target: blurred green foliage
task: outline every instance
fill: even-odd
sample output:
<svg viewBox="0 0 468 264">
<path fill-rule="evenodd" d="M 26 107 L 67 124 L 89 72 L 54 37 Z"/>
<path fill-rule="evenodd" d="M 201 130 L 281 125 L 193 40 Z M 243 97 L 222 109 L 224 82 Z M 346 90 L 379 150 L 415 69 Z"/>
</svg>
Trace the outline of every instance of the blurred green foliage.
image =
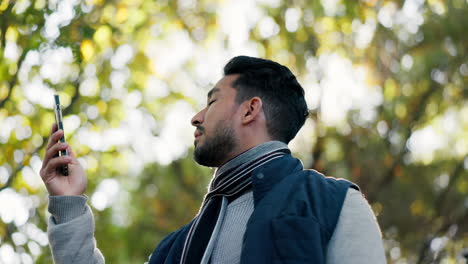
<svg viewBox="0 0 468 264">
<path fill-rule="evenodd" d="M 88 196 L 94 197 L 104 179 L 115 179 L 119 188 L 113 205 L 95 210 L 97 244 L 109 263 L 143 263 L 157 244 L 165 235 L 186 223 L 196 214 L 212 173 L 211 169 L 201 167 L 192 161 L 191 148 L 172 162 L 142 162 L 143 169 L 132 173 L 136 157 L 143 154 L 130 142 L 107 144 L 98 142 L 84 144 L 79 134 L 86 130 L 90 137 L 113 129 L 130 120 L 135 108 L 150 122 L 150 137 L 160 137 L 164 128 L 166 115 L 182 101 L 187 102 L 194 112 L 198 109 L 203 87 L 216 80 L 205 80 L 197 72 L 200 65 L 208 65 L 210 51 L 235 49 L 236 35 L 227 34 L 221 9 L 234 3 L 214 0 L 160 1 L 137 0 L 119 1 L 88 0 L 84 1 L 0 1 L 0 193 L 17 194 L 25 200 L 26 220 L 16 220 L 3 214 L 0 220 L 0 252 L 11 250 L 21 256 L 22 262 L 51 263 L 51 256 L 45 239 L 47 195 L 36 174 L 53 120 L 53 112 L 47 98 L 51 90 L 56 90 L 61 96 L 65 116 L 78 126 L 66 131 L 67 139 L 86 167 L 89 179 Z M 275 60 L 290 67 L 302 82 L 314 70 L 317 85 L 324 80 L 317 60 L 323 55 L 334 53 L 367 72 L 365 83 L 377 92 L 381 100 L 369 115 L 361 109 L 350 109 L 343 120 L 332 125 L 323 121 L 320 97 L 309 121 L 313 131 L 305 136 L 312 142 L 310 149 L 297 154 L 307 161 L 306 166 L 333 176 L 347 178 L 359 184 L 373 208 L 382 229 L 389 263 L 463 263 L 461 254 L 468 248 L 468 88 L 468 34 L 464 31 L 468 21 L 468 4 L 466 0 L 441 0 L 281 1 L 250 1 L 259 10 L 258 19 L 232 16 L 232 25 L 248 23 L 246 39 L 260 56 Z M 412 138 L 424 132 L 427 127 L 440 132 L 443 144 L 417 158 Z M 63 59 L 61 67 L 46 65 L 58 59 Z M 434 137 L 428 136 L 424 145 L 436 144 Z M 130 131 L 115 138 L 138 136 Z M 173 49 L 167 49 L 160 43 L 174 43 Z M 211 69 L 213 78 L 221 73 L 220 69 Z M 187 59 L 181 58 L 182 53 L 194 54 Z M 7 208 L 7 200 L 0 200 L 1 207 Z M 169 121 L 190 123 L 189 119 Z M 187 94 L 188 85 L 195 91 Z M 238 1 L 240 7 L 249 1 Z"/>
</svg>

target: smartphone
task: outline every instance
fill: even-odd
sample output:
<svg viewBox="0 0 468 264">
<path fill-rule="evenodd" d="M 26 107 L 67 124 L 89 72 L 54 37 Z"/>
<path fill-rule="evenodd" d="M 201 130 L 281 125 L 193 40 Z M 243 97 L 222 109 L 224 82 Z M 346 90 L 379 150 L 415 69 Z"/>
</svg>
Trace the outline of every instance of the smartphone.
<svg viewBox="0 0 468 264">
<path fill-rule="evenodd" d="M 55 102 L 54 113 L 55 111 L 55 120 L 58 126 L 58 129 L 64 130 L 62 118 L 62 112 L 60 102 L 59 95 L 55 94 L 54 96 Z M 57 169 L 59 173 L 65 176 L 68 176 L 68 165 L 64 165 L 57 168 Z M 67 156 L 67 150 L 62 150 L 64 151 L 59 151 L 56 156 Z M 63 134 L 63 135 L 59 140 L 59 142 L 66 142 L 65 139 L 65 134 Z"/>
</svg>

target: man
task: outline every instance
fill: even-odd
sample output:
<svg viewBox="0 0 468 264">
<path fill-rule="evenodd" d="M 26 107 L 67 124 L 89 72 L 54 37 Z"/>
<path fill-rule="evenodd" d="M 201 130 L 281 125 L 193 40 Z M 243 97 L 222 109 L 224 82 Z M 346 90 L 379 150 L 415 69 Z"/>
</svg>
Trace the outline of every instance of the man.
<svg viewBox="0 0 468 264">
<path fill-rule="evenodd" d="M 288 68 L 272 61 L 243 56 L 232 59 L 224 68 L 224 76 L 208 94 L 208 105 L 193 117 L 192 125 L 196 127 L 194 159 L 203 166 L 217 167 L 199 213 L 191 222 L 163 239 L 150 257 L 149 263 L 372 263 L 386 263 L 379 227 L 367 202 L 353 183 L 328 177 L 311 170 L 304 170 L 300 161 L 292 156 L 287 146 L 303 125 L 308 115 L 303 89 Z M 86 176 L 67 143 L 55 143 L 63 134 L 54 127 L 40 173 L 50 194 L 49 210 L 51 214 L 48 232 L 55 263 L 104 263 L 103 257 L 95 246 L 93 219 L 85 198 Z M 69 164 L 69 176 L 65 177 L 56 173 L 57 166 Z M 55 153 L 65 148 L 70 153 L 69 157 L 54 157 Z"/>
</svg>

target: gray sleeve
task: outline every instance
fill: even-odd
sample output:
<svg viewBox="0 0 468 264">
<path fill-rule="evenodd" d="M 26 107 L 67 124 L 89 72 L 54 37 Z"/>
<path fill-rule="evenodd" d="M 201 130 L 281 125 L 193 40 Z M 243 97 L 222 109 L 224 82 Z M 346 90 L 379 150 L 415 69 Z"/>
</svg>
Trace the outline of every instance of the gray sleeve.
<svg viewBox="0 0 468 264">
<path fill-rule="evenodd" d="M 353 264 L 377 264 L 386 263 L 385 255 L 381 232 L 375 217 L 368 203 L 359 191 L 350 188 L 347 193 L 339 219 L 336 227 L 328 246 L 326 261 L 327 264 L 336 264 L 340 263 Z"/>
<path fill-rule="evenodd" d="M 55 264 L 67 263 L 80 264 L 99 264 L 104 263 L 104 258 L 101 253 L 96 247 L 96 243 L 94 237 L 94 221 L 92 213 L 90 209 L 86 204 L 87 200 L 87 196 L 50 196 L 48 209 L 52 216 L 50 218 L 48 222 L 48 232 L 49 242 Z"/>
</svg>

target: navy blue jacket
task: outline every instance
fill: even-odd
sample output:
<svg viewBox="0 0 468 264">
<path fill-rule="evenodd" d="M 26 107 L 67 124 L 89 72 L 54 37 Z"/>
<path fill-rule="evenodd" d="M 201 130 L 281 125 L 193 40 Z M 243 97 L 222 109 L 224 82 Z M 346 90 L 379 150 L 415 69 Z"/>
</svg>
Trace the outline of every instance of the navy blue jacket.
<svg viewBox="0 0 468 264">
<path fill-rule="evenodd" d="M 301 161 L 289 155 L 271 161 L 256 169 L 252 173 L 254 204 L 255 208 L 248 222 L 242 247 L 241 263 L 263 264 L 290 263 L 325 263 L 327 246 L 337 223 L 346 194 L 350 187 L 358 189 L 358 187 L 349 181 L 327 177 L 313 170 L 304 170 Z M 184 243 L 192 221 L 163 239 L 150 257 L 149 264 L 168 264 L 179 263 Z"/>
</svg>

